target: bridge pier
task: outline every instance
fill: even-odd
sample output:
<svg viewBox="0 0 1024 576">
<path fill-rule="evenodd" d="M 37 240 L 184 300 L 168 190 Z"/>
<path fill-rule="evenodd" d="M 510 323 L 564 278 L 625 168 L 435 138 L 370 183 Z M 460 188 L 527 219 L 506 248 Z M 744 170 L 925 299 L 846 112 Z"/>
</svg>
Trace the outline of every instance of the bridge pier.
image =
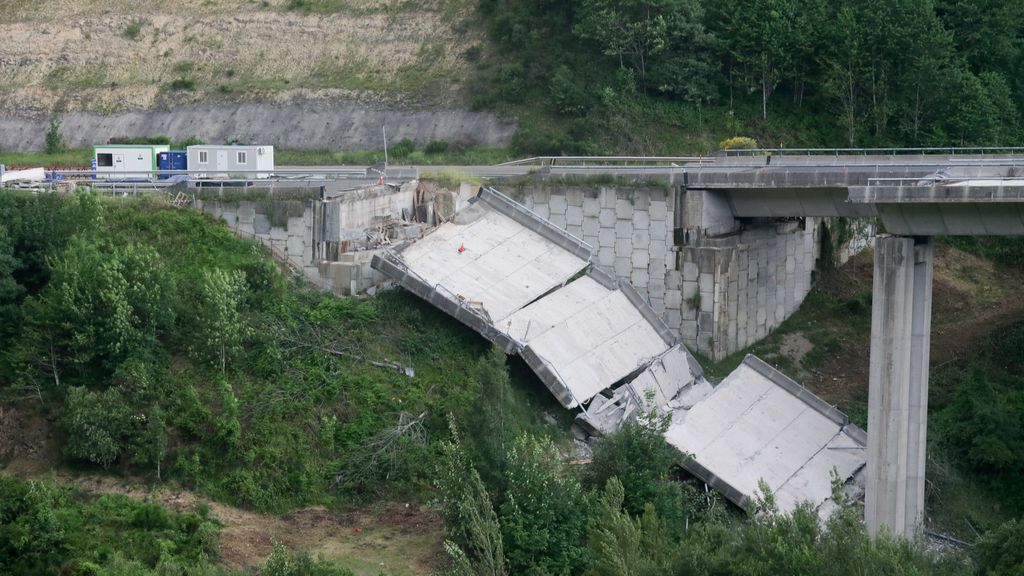
<svg viewBox="0 0 1024 576">
<path fill-rule="evenodd" d="M 933 245 L 930 237 L 878 236 L 875 243 L 872 324 L 870 355 L 865 521 L 870 534 L 875 535 L 885 528 L 892 534 L 913 537 L 920 527 L 923 520 L 931 311 L 933 268 Z"/>
</svg>

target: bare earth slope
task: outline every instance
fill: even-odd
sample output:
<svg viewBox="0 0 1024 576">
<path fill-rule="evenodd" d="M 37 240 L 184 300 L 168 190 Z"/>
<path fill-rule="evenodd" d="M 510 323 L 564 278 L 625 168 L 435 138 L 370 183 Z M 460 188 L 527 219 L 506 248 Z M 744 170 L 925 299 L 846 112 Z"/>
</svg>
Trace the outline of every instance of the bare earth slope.
<svg viewBox="0 0 1024 576">
<path fill-rule="evenodd" d="M 118 117 L 130 111 L 214 109 L 217 117 L 229 116 L 243 103 L 266 105 L 271 110 L 314 110 L 347 115 L 353 109 L 391 112 L 398 133 L 410 113 L 461 111 L 468 60 L 482 49 L 483 35 L 471 22 L 473 3 L 462 0 L 174 0 L 125 3 L 114 0 L 6 0 L 0 24 L 0 148 L 23 149 L 39 147 L 26 135 L 12 133 L 42 126 L 51 113 L 73 114 L 81 129 L 96 130 L 102 123 L 87 120 L 89 116 Z M 512 133 L 494 119 L 464 132 L 479 133 L 483 144 L 500 144 Z M 146 122 L 133 120 L 122 131 L 144 130 Z M 172 132 L 182 123 L 173 118 L 162 122 Z M 413 137 L 424 130 L 422 121 L 407 129 Z M 200 130 L 206 122 L 202 115 L 190 119 Z M 245 112 L 258 120 L 260 110 Z"/>
</svg>

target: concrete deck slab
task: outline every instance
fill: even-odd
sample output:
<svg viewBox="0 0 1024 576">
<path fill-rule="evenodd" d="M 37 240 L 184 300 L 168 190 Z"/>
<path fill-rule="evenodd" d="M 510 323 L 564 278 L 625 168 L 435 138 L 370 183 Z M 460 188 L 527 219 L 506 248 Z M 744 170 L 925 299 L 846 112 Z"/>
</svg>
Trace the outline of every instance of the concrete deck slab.
<svg viewBox="0 0 1024 576">
<path fill-rule="evenodd" d="M 622 290 L 606 286 L 588 275 L 578 279 L 511 315 L 505 323 L 499 322 L 497 326 L 538 356 L 569 391 L 572 398 L 566 407 L 571 408 L 590 399 L 604 389 L 642 368 L 653 359 L 668 350 L 670 345 Z"/>
<path fill-rule="evenodd" d="M 402 251 L 400 256 L 406 265 L 430 285 L 439 285 L 470 302 L 479 303 L 496 325 L 500 325 L 508 316 L 555 287 L 559 286 L 588 265 L 587 261 L 561 248 L 553 242 L 484 204 L 479 201 L 465 210 L 453 221 L 442 225 Z"/>
<path fill-rule="evenodd" d="M 780 511 L 790 512 L 801 502 L 808 501 L 817 508 L 831 496 L 831 473 L 834 468 L 844 481 L 865 465 L 864 433 L 848 422 L 844 415 L 832 409 L 797 384 L 750 355 L 740 366 L 718 385 L 709 397 L 696 403 L 690 410 L 674 412 L 672 424 L 666 434 L 666 440 L 692 458 L 685 467 L 725 494 L 738 505 L 747 506 L 760 491 L 757 483 L 763 479 L 774 494 Z"/>
</svg>

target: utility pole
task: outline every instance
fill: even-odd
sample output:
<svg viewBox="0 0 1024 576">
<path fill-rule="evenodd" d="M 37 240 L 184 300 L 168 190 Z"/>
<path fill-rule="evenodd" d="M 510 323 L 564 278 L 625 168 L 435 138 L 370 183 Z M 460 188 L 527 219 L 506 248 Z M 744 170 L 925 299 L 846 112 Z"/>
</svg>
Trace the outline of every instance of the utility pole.
<svg viewBox="0 0 1024 576">
<path fill-rule="evenodd" d="M 386 124 L 382 124 L 382 130 L 384 146 L 384 150 L 385 160 L 384 164 L 386 172 L 388 161 L 387 143 L 386 128 Z"/>
</svg>

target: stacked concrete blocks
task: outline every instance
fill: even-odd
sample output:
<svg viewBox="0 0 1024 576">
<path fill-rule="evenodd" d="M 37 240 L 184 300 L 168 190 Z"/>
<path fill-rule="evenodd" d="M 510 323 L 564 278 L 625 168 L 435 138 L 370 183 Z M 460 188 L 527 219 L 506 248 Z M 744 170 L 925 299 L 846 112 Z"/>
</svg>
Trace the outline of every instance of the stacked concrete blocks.
<svg viewBox="0 0 1024 576">
<path fill-rule="evenodd" d="M 578 187 L 558 188 L 536 187 L 525 190 L 522 200 L 524 204 L 540 216 L 563 228 L 568 232 L 581 238 L 595 249 L 594 262 L 603 270 L 620 279 L 630 281 L 655 310 L 666 319 L 667 272 L 672 264 L 669 254 L 672 244 L 671 211 L 667 192 L 663 189 L 651 187 L 623 190 L 612 187 L 582 188 Z"/>
<path fill-rule="evenodd" d="M 661 188 L 575 187 L 557 188 L 540 186 L 524 189 L 521 201 L 540 216 L 578 236 L 594 247 L 594 262 L 603 270 L 623 280 L 628 280 L 687 346 L 718 360 L 765 337 L 798 308 L 810 289 L 811 275 L 820 251 L 820 219 L 778 220 L 748 223 L 742 227 L 725 217 L 728 208 L 714 196 L 684 193 L 683 201 L 693 213 L 676 214 L 677 195 Z M 851 236 L 838 253 L 843 261 L 869 244 L 870 226 L 854 223 Z M 701 224 L 711 225 L 677 247 L 674 228 Z"/>
</svg>

